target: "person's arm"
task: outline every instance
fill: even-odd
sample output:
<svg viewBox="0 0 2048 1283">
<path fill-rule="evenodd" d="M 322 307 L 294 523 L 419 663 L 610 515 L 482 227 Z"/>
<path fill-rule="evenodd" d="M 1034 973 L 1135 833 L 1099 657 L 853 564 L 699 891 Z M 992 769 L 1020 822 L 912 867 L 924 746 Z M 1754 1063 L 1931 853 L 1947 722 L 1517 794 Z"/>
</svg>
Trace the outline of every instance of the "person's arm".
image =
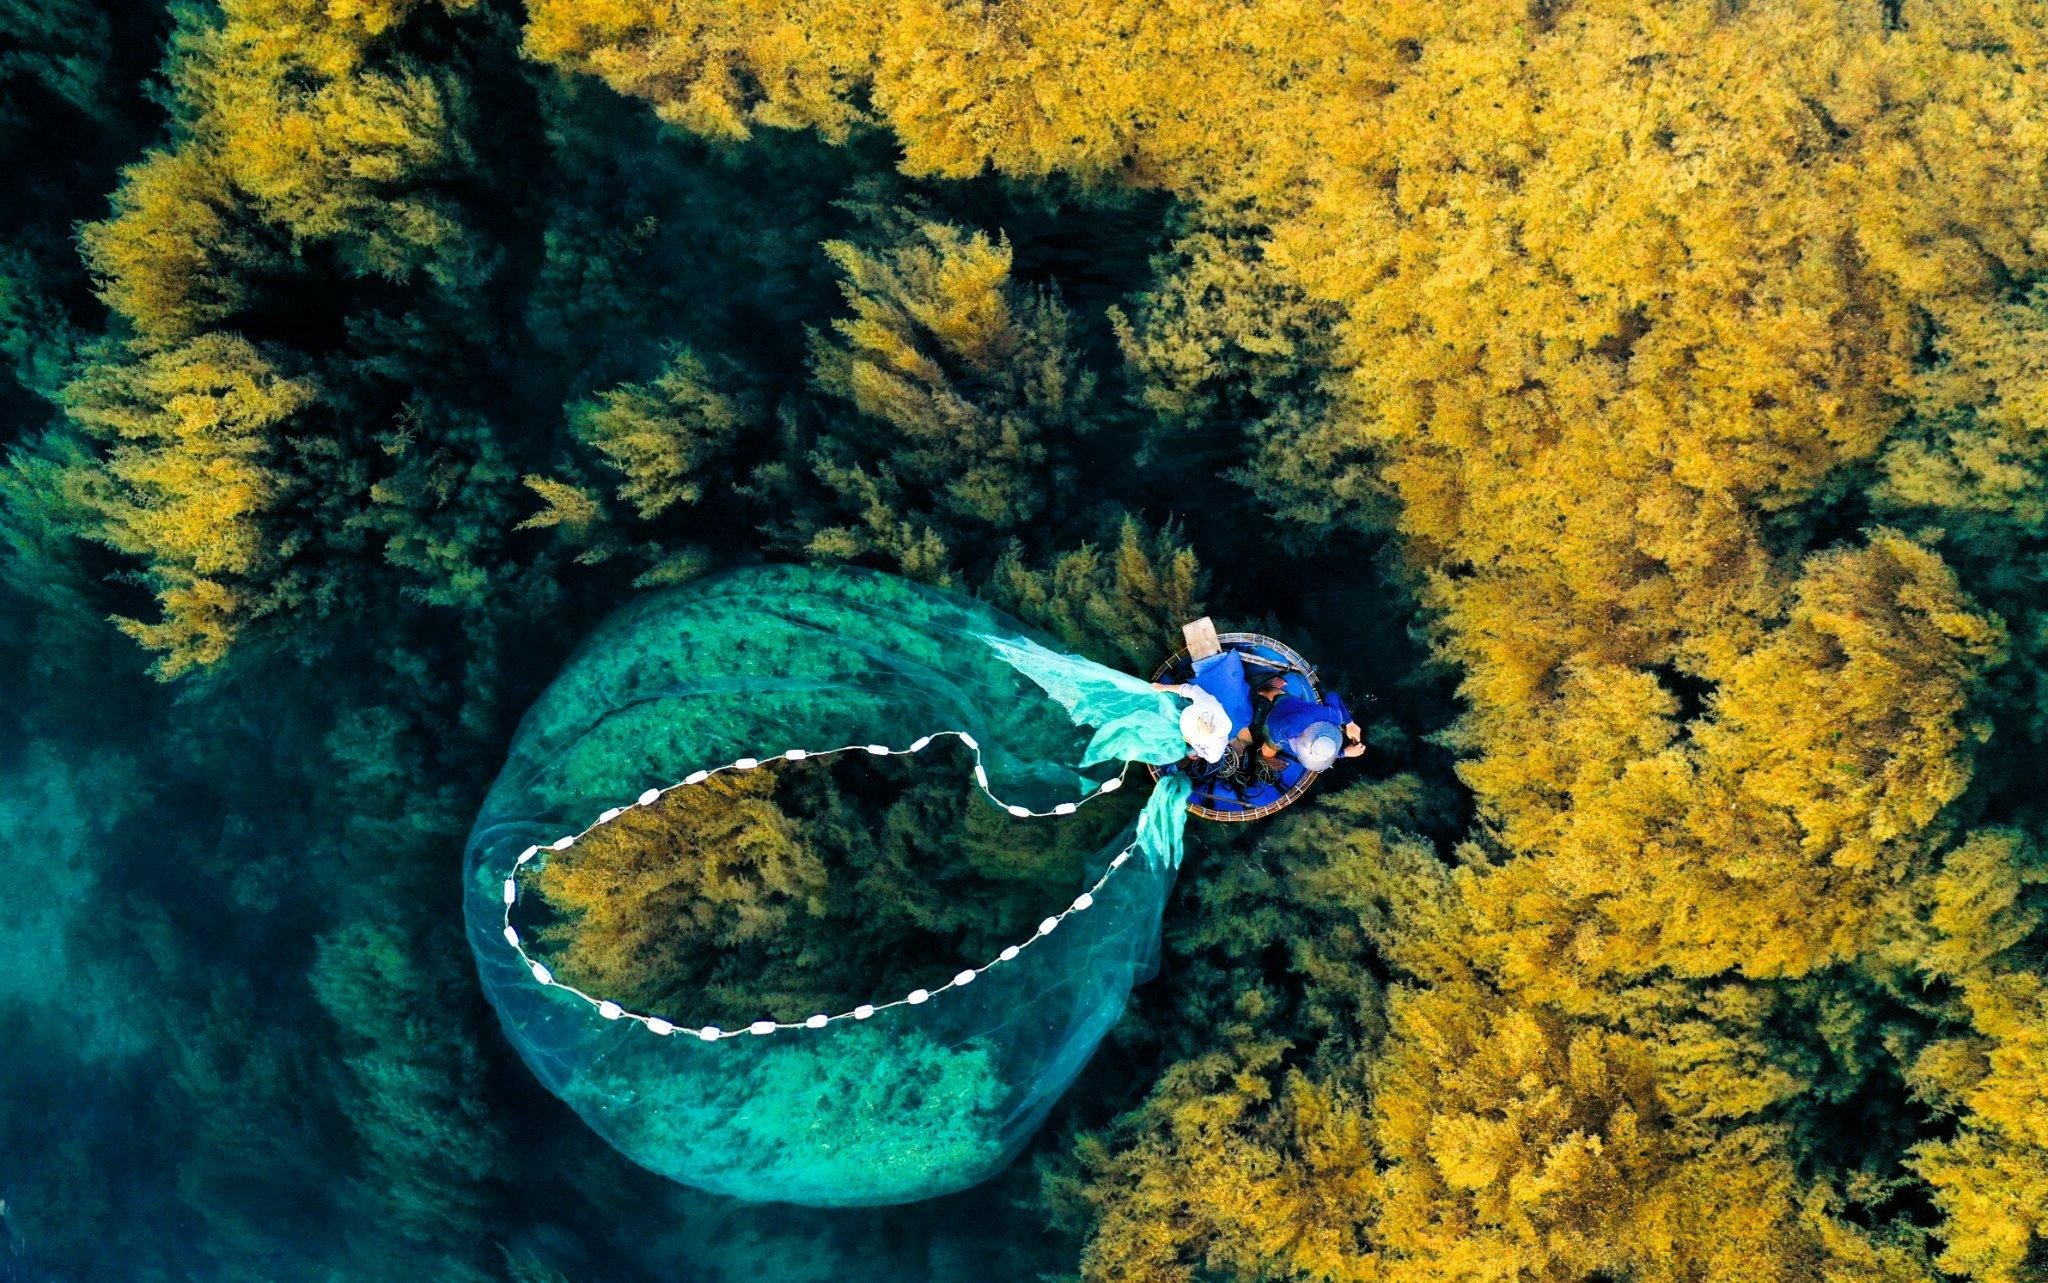
<svg viewBox="0 0 2048 1283">
<path fill-rule="evenodd" d="M 1334 715 L 1336 721 L 1342 726 L 1344 737 L 1343 757 L 1361 757 L 1365 752 L 1361 730 L 1340 693 L 1332 691 L 1325 695 L 1323 703 Z"/>
<path fill-rule="evenodd" d="M 1357 721 L 1346 721 L 1343 728 L 1345 740 L 1343 752 L 1344 757 L 1362 757 L 1366 751 L 1362 736 L 1362 731 Z"/>
</svg>

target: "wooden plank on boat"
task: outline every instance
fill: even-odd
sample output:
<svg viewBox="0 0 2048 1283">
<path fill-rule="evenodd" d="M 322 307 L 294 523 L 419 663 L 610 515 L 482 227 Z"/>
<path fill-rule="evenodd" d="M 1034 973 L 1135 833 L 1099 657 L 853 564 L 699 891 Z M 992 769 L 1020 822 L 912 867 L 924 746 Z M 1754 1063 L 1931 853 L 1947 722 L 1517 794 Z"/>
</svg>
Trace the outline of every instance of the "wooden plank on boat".
<svg viewBox="0 0 2048 1283">
<path fill-rule="evenodd" d="M 1195 661 L 1221 653 L 1222 647 L 1213 620 L 1206 616 L 1183 625 L 1183 633 L 1189 657 Z"/>
</svg>

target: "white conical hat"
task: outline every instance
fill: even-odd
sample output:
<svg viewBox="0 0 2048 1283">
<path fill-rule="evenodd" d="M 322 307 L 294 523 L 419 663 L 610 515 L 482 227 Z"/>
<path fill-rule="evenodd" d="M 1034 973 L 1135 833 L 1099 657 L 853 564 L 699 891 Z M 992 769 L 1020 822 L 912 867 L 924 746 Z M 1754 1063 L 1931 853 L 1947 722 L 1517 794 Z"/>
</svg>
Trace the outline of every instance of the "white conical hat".
<svg viewBox="0 0 2048 1283">
<path fill-rule="evenodd" d="M 1180 731 L 1194 752 L 1204 760 L 1212 763 L 1221 760 L 1228 745 L 1229 737 L 1229 721 L 1221 706 L 1213 698 L 1196 700 L 1183 710 L 1180 716 Z"/>
<path fill-rule="evenodd" d="M 1289 746 L 1297 760 L 1311 772 L 1319 773 L 1330 768 L 1340 754 L 1344 741 L 1343 731 L 1334 722 L 1319 722 L 1312 725 L 1295 737 Z"/>
</svg>

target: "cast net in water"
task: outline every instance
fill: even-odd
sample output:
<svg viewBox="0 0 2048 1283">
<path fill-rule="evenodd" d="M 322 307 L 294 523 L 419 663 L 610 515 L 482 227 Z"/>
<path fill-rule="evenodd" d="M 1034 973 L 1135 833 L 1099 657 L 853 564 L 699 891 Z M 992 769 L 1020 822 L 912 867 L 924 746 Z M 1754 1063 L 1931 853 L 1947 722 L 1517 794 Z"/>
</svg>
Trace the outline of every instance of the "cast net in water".
<svg viewBox="0 0 2048 1283">
<path fill-rule="evenodd" d="M 518 1051 L 542 1081 L 626 1156 L 687 1185 L 749 1199 L 843 1206 L 905 1202 L 958 1190 L 1000 1171 L 1038 1128 L 1155 963 L 1160 914 L 1179 856 L 1186 786 L 1170 776 L 1129 822 L 1105 828 L 1128 763 L 1178 758 L 1177 697 L 1053 648 L 1019 623 L 977 601 L 855 569 L 772 567 L 735 572 L 642 599 L 600 625 L 526 715 L 467 844 L 466 922 L 486 990 Z M 889 911 L 930 928 L 921 936 L 969 951 L 942 963 L 912 947 L 869 950 L 873 971 L 856 976 L 821 927 L 858 939 L 882 910 L 863 907 L 864 887 L 915 884 Z M 979 883 L 959 871 L 995 869 Z"/>
</svg>

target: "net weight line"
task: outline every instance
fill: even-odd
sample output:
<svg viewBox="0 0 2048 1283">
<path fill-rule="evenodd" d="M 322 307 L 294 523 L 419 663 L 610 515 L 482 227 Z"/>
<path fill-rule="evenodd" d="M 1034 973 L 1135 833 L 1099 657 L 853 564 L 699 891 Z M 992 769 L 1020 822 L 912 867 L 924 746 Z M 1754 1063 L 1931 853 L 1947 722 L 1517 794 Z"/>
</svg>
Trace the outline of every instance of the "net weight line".
<svg viewBox="0 0 2048 1283">
<path fill-rule="evenodd" d="M 1120 850 L 1093 884 L 1060 911 L 1042 920 L 1032 937 L 1008 946 L 983 966 L 964 969 L 936 988 L 916 990 L 886 1003 L 863 1003 L 837 1014 L 818 1013 L 796 1022 L 759 1020 L 736 1030 L 707 1024 L 696 1028 L 658 1016 L 630 1011 L 613 1000 L 597 997 L 555 978 L 547 965 L 530 955 L 511 918 L 519 898 L 517 872 L 545 850 L 558 853 L 630 809 L 655 805 L 669 792 L 697 785 L 724 772 L 753 770 L 772 761 L 801 761 L 857 751 L 877 756 L 901 756 L 919 753 L 941 736 L 956 737 L 975 754 L 974 779 L 982 794 L 1012 817 L 1023 819 L 1072 815 L 1082 804 L 1121 788 L 1128 766 L 1077 802 L 1063 802 L 1041 812 L 1005 802 L 991 791 L 978 740 L 965 731 L 943 731 L 923 736 L 903 750 L 879 744 L 848 745 L 822 750 L 791 749 L 765 760 L 746 756 L 719 767 L 694 771 L 677 783 L 644 791 L 632 804 L 606 809 L 592 825 L 543 845 L 529 845 L 517 856 L 512 871 L 503 879 L 502 935 L 538 984 L 572 995 L 592 1007 L 606 1020 L 631 1020 L 657 1036 L 692 1035 L 707 1043 L 742 1036 L 764 1036 L 788 1030 L 819 1029 L 844 1020 L 862 1021 L 891 1008 L 920 1005 L 949 990 L 965 986 L 991 968 L 1014 960 L 1030 945 L 1052 933 L 1071 914 L 1086 911 L 1113 874 L 1127 862 L 1138 844 L 1134 841 Z"/>
</svg>

